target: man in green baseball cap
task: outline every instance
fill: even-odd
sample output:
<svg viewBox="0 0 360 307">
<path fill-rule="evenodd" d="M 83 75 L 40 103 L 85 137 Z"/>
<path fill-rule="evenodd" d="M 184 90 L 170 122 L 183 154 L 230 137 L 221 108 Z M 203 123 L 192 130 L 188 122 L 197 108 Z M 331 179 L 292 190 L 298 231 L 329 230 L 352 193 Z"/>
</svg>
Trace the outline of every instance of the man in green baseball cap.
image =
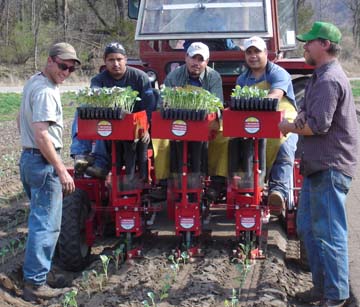
<svg viewBox="0 0 360 307">
<path fill-rule="evenodd" d="M 340 42 L 342 36 L 340 30 L 334 25 L 330 23 L 317 21 L 313 24 L 312 28 L 309 32 L 295 36 L 300 41 L 305 42 L 313 40 L 320 38 L 325 39 L 337 44 Z"/>
<path fill-rule="evenodd" d="M 313 287 L 309 290 L 295 295 L 304 302 L 308 303 L 321 300 L 320 307 L 343 307 L 349 297 L 349 278 L 348 235 L 346 215 L 346 197 L 350 188 L 352 179 L 355 175 L 359 146 L 359 128 L 356 115 L 356 109 L 349 81 L 337 58 L 341 49 L 339 43 L 341 38 L 341 34 L 337 27 L 329 23 L 316 21 L 308 33 L 298 35 L 297 39 L 304 42 L 304 57 L 307 63 L 316 67 L 306 87 L 304 98 L 294 122 L 289 122 L 285 119 L 279 124 L 279 128 L 284 135 L 290 132 L 303 135 L 301 168 L 303 177 L 303 183 L 297 213 L 297 234 L 304 244 L 312 275 Z M 320 147 L 322 150 L 313 150 Z"/>
</svg>

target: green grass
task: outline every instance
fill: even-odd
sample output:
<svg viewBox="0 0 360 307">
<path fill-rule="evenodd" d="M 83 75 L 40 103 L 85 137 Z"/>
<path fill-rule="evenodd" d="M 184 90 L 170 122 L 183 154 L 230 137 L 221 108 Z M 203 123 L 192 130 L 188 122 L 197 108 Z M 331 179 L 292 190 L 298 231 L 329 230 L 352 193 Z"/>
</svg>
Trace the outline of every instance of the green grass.
<svg viewBox="0 0 360 307">
<path fill-rule="evenodd" d="M 360 99 L 360 80 L 352 80 L 351 83 L 353 94 L 354 97 L 356 101 L 359 101 Z"/>
<path fill-rule="evenodd" d="M 0 121 L 8 121 L 15 120 L 21 103 L 22 94 L 12 93 L 0 93 Z M 73 117 L 75 112 L 76 106 L 75 100 L 76 92 L 67 92 L 61 94 L 62 103 L 63 107 L 64 118 Z"/>
</svg>

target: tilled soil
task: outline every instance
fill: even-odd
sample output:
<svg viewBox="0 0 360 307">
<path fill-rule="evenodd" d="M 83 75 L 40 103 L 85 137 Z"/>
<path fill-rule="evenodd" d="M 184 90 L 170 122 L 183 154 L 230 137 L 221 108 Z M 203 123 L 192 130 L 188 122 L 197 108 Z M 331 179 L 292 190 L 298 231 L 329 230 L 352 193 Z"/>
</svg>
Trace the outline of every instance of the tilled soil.
<svg viewBox="0 0 360 307">
<path fill-rule="evenodd" d="M 78 291 L 76 297 L 77 305 L 87 307 L 130 307 L 147 306 L 144 301 L 147 300 L 149 306 L 167 307 L 211 307 L 228 306 L 241 306 L 273 307 L 290 306 L 317 306 L 303 303 L 296 299 L 295 294 L 311 288 L 311 275 L 299 265 L 299 241 L 287 239 L 280 222 L 274 217 L 268 225 L 268 242 L 265 259 L 250 261 L 247 265 L 240 261 L 234 261 L 230 256 L 237 245 L 233 230 L 219 234 L 214 231 L 211 236 L 205 236 L 201 243 L 204 256 L 173 264 L 168 257 L 178 245 L 179 239 L 167 232 L 159 231 L 157 235 L 145 236 L 142 240 L 144 257 L 116 264 L 113 257 L 119 243 L 117 238 L 113 237 L 98 240 L 92 251 L 92 262 L 84 271 L 76 273 L 66 272 L 55 266 L 49 276 L 49 282 L 63 286 L 71 286 Z M 17 306 L 65 306 L 65 296 L 36 304 L 25 302 L 22 298 L 22 265 L 27 231 L 26 224 L 28 213 L 28 201 L 24 198 L 14 199 L 14 196 L 22 196 L 17 164 L 20 151 L 18 136 L 14 122 L 2 122 L 0 126 L 2 133 L 0 148 L 2 154 L 0 169 L 2 173 L 0 189 L 0 307 Z M 111 256 L 108 268 L 108 278 L 104 277 L 104 269 L 99 255 Z M 70 144 L 69 135 L 70 121 L 66 121 L 66 143 Z M 71 164 L 70 158 L 64 154 L 66 163 Z M 351 300 L 347 306 L 355 307 L 356 303 Z M 149 293 L 154 294 L 154 304 L 151 300 Z"/>
</svg>

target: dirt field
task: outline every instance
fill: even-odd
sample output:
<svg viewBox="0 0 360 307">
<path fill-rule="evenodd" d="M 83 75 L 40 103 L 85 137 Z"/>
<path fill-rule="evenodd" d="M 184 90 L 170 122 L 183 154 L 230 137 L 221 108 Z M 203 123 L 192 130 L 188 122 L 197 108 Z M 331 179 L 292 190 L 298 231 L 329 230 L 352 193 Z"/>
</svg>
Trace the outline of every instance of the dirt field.
<svg viewBox="0 0 360 307">
<path fill-rule="evenodd" d="M 302 303 L 296 299 L 295 293 L 305 291 L 311 287 L 310 273 L 300 268 L 298 241 L 288 240 L 278 220 L 274 217 L 268 225 L 268 246 L 265 259 L 254 261 L 245 268 L 242 264 L 232 262 L 230 256 L 232 250 L 237 244 L 233 235 L 231 220 L 225 232 L 218 233 L 214 231 L 211 236 L 203 239 L 201 245 L 205 256 L 190 261 L 172 263 L 168 258 L 172 250 L 178 245 L 178 239 L 166 232 L 159 232 L 157 236 L 146 236 L 143 240 L 143 257 L 138 259 L 116 264 L 112 257 L 108 266 L 107 279 L 104 275 L 104 268 L 99 256 L 104 255 L 113 256 L 118 244 L 117 237 L 110 237 L 99 241 L 92 249 L 93 256 L 91 263 L 83 272 L 75 273 L 65 272 L 55 266 L 49 280 L 61 285 L 74 286 L 78 291 L 76 298 L 77 306 L 92 307 L 130 307 L 147 306 L 143 301 L 147 299 L 149 306 L 168 307 L 213 307 L 226 306 L 225 300 L 229 301 L 229 306 L 272 306 L 276 307 L 287 306 L 316 306 Z M 2 134 L 0 143 L 1 159 L 0 172 L 1 170 L 0 239 L 0 307 L 17 306 L 34 306 L 22 300 L 22 263 L 27 230 L 26 223 L 29 210 L 27 200 L 22 197 L 17 163 L 20 152 L 19 142 L 15 122 L 0 123 Z M 74 305 L 65 305 L 64 297 L 52 300 L 40 302 L 39 306 L 76 306 Z M 66 122 L 65 144 L 69 144 L 69 129 L 70 123 Z M 233 288 L 240 297 L 239 302 L 231 301 Z M 153 304 L 148 295 L 151 291 L 155 296 Z M 70 166 L 71 160 L 64 154 L 64 159 Z M 355 303 L 350 302 L 347 306 L 356 307 Z M 15 196 L 19 198 L 9 201 Z"/>
</svg>

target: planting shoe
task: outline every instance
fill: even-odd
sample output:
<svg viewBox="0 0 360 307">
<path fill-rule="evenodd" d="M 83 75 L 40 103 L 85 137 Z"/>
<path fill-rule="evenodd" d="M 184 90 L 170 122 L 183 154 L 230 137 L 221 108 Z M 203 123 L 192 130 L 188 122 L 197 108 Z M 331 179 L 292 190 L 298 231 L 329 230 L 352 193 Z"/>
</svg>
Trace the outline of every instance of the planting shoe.
<svg viewBox="0 0 360 307">
<path fill-rule="evenodd" d="M 268 199 L 268 206 L 269 204 L 271 214 L 279 216 L 285 209 L 285 202 L 284 198 L 280 192 L 276 191 L 272 191 L 269 196 Z"/>
<path fill-rule="evenodd" d="M 325 300 L 321 305 L 320 303 L 319 307 L 341 307 L 345 306 L 346 300 L 335 300 L 325 299 Z"/>
<path fill-rule="evenodd" d="M 25 282 L 25 284 L 23 294 L 23 298 L 25 301 L 34 302 L 38 301 L 39 299 L 48 300 L 59 296 L 68 292 L 72 290 L 72 288 L 68 288 L 54 289 L 50 287 L 46 284 L 42 285 L 35 285 L 31 283 L 27 282 Z"/>
<path fill-rule="evenodd" d="M 323 298 L 323 290 L 317 287 L 312 287 L 312 288 L 306 291 L 298 293 L 295 295 L 297 299 L 304 303 L 312 303 L 321 301 Z"/>
<path fill-rule="evenodd" d="M 96 178 L 100 179 L 105 180 L 108 172 L 105 170 L 99 167 L 95 166 L 90 166 L 86 168 L 85 173 L 87 175 Z"/>
</svg>

